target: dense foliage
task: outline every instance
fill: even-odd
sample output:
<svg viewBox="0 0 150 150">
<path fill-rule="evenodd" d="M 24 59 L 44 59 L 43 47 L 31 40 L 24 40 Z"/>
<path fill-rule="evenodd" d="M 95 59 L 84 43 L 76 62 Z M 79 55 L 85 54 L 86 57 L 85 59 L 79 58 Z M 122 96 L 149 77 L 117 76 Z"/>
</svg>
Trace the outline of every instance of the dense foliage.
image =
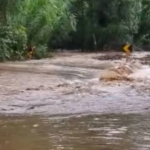
<svg viewBox="0 0 150 150">
<path fill-rule="evenodd" d="M 20 59 L 25 58 L 25 49 L 28 45 L 32 45 L 36 46 L 36 55 L 38 58 L 45 57 L 47 49 L 48 42 L 53 38 L 54 33 L 58 32 L 59 34 L 55 39 L 56 42 L 63 38 L 67 39 L 67 34 L 75 28 L 75 18 L 74 14 L 69 11 L 69 8 L 71 1 L 65 0 L 58 0 L 60 1 L 52 0 L 35 0 L 37 1 L 29 0 L 0 0 L 0 6 L 6 9 L 0 9 L 0 21 L 1 25 L 0 32 L 0 56 L 1 60 L 10 59 Z"/>
<path fill-rule="evenodd" d="M 58 0 L 35 0 L 37 1 L 29 0 L 0 0 L 0 60 L 26 59 L 26 52 L 25 50 L 28 45 L 36 45 L 36 58 L 41 58 L 46 56 L 47 52 L 51 50 L 56 48 L 77 49 L 89 49 L 87 50 L 103 49 L 107 46 L 108 47 L 116 47 L 124 42 L 129 42 L 138 45 L 149 44 L 150 38 L 150 17 L 150 0 L 91 0 Z"/>
</svg>

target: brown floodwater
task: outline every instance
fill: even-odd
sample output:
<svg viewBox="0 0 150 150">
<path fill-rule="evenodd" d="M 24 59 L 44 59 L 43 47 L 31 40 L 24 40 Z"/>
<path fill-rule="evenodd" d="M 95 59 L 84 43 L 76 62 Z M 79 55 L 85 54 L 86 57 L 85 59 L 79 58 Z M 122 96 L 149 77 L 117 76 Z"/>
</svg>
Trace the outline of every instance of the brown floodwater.
<svg viewBox="0 0 150 150">
<path fill-rule="evenodd" d="M 106 115 L 99 115 L 81 116 L 81 115 L 69 117 L 44 117 L 34 116 L 6 117 L 0 117 L 0 150 L 150 150 L 150 114 L 144 114 L 140 115 L 136 114 L 119 115 L 111 114 Z"/>
<path fill-rule="evenodd" d="M 1 64 L 1 70 L 6 70 L 0 73 L 0 115 L 11 115 L 11 116 L 0 116 L 0 150 L 150 150 L 150 108 L 149 95 L 150 91 L 149 86 L 150 80 L 150 73 L 149 68 L 139 73 L 135 77 L 147 78 L 144 81 L 132 83 L 106 84 L 100 83 L 98 79 L 100 74 L 100 71 L 110 63 L 102 64 L 99 60 L 89 59 L 89 55 L 83 59 L 84 55 L 80 58 L 76 57 L 71 57 L 59 59 L 34 61 L 36 63 L 32 65 L 30 61 L 25 63 L 25 66 L 22 65 L 19 69 L 11 64 Z M 99 113 L 99 115 L 79 115 L 79 113 L 90 114 Z M 33 115 L 38 114 L 48 116 L 28 116 L 27 114 Z M 47 115 L 57 115 L 61 113 L 61 116 L 51 117 Z M 74 114 L 78 114 L 70 117 L 69 117 L 64 114 Z M 27 116 L 14 116 L 13 115 L 26 115 Z M 34 72 L 35 65 L 37 70 Z M 111 113 L 118 113 L 116 114 L 109 114 Z"/>
</svg>

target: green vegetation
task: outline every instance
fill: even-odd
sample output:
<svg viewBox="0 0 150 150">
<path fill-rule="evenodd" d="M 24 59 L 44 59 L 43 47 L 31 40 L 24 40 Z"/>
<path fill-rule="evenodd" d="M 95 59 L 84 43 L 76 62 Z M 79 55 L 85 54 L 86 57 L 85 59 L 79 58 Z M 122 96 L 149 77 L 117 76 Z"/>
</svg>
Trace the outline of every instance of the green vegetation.
<svg viewBox="0 0 150 150">
<path fill-rule="evenodd" d="M 36 49 L 35 58 L 42 58 L 46 56 L 47 52 L 51 49 L 61 48 L 72 49 L 89 49 L 87 50 L 103 49 L 106 45 L 110 47 L 114 47 L 125 42 L 129 42 L 134 44 L 140 46 L 144 44 L 149 44 L 150 38 L 150 1 L 148 0 L 91 0 L 93 1 L 85 0 L 35 0 L 37 1 L 29 0 L 0 0 L 0 61 L 9 60 L 22 60 L 26 58 L 26 52 L 25 50 L 28 45 L 35 45 Z"/>
</svg>

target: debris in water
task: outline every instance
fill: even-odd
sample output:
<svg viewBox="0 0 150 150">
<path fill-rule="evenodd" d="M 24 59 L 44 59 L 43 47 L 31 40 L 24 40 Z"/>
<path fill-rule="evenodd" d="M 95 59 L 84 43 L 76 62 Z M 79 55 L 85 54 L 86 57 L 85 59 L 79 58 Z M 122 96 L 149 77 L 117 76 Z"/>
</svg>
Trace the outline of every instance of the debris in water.
<svg viewBox="0 0 150 150">
<path fill-rule="evenodd" d="M 135 80 L 131 77 L 128 76 L 133 73 L 137 70 L 141 68 L 141 65 L 136 63 L 132 63 L 130 64 L 122 64 L 118 66 L 105 70 L 102 72 L 99 80 L 109 81 L 118 80 L 132 81 Z"/>
<path fill-rule="evenodd" d="M 93 59 L 102 60 L 100 61 L 105 60 L 120 60 L 126 57 L 122 54 L 104 54 L 106 55 L 102 55 L 97 57 L 93 57 Z"/>
<path fill-rule="evenodd" d="M 39 126 L 38 124 L 34 124 L 33 127 L 35 127 L 35 128 Z"/>
</svg>

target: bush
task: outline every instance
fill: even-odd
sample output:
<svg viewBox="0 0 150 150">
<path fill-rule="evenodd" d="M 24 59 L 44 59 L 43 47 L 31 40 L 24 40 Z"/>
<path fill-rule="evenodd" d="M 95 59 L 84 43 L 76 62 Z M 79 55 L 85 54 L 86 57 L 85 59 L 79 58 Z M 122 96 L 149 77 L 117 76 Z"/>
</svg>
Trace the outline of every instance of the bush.
<svg viewBox="0 0 150 150">
<path fill-rule="evenodd" d="M 47 51 L 48 49 L 46 45 L 38 45 L 35 49 L 34 58 L 38 59 L 45 58 L 47 55 Z"/>
<path fill-rule="evenodd" d="M 14 59 L 20 60 L 24 58 L 24 49 L 23 51 L 24 45 L 28 44 L 27 43 L 27 38 L 26 29 L 23 27 L 22 26 L 16 27 L 11 26 L 7 25 L 8 26 L 3 26 L 0 31 L 0 61 L 9 60 L 16 60 Z"/>
</svg>

